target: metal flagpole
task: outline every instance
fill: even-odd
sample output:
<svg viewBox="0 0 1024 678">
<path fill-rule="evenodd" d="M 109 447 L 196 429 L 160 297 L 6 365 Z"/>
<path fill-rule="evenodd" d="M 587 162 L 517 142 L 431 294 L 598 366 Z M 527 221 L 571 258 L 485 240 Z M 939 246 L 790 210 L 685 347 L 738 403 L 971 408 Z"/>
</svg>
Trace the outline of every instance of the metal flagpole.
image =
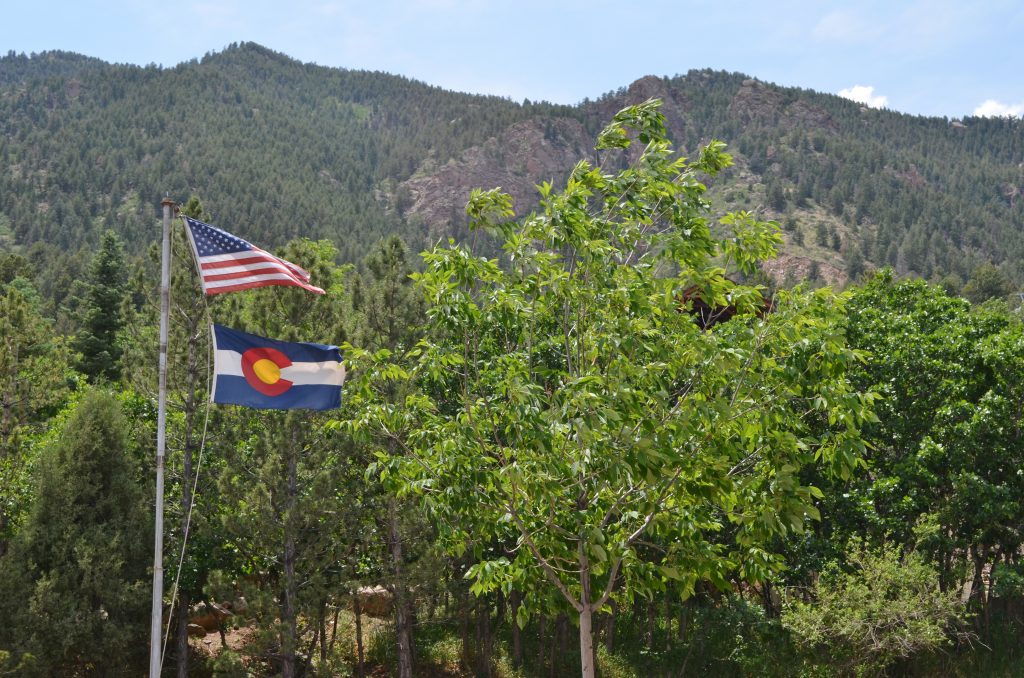
<svg viewBox="0 0 1024 678">
<path fill-rule="evenodd" d="M 149 678 L 158 678 L 161 670 L 163 583 L 163 548 L 164 474 L 166 439 L 167 348 L 169 331 L 170 277 L 171 254 L 170 247 L 170 234 L 171 212 L 175 204 L 168 196 L 162 202 L 163 214 L 160 299 L 161 303 L 159 346 L 158 401 L 155 525 L 150 659 Z"/>
</svg>

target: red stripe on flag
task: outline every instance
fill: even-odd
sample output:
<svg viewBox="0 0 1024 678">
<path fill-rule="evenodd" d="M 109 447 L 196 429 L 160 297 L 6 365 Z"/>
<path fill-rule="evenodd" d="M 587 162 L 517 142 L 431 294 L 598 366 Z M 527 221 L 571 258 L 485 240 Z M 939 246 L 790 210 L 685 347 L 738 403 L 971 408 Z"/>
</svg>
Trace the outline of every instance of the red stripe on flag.
<svg viewBox="0 0 1024 678">
<path fill-rule="evenodd" d="M 244 253 L 241 257 L 220 261 L 204 262 L 200 264 L 202 271 L 211 270 L 219 268 L 226 268 L 240 266 L 249 266 L 254 264 L 267 263 L 277 264 L 307 283 L 310 279 L 310 274 L 300 267 L 289 262 L 259 250 Z"/>
<path fill-rule="evenodd" d="M 283 265 L 283 261 L 278 258 L 268 254 L 250 252 L 243 258 L 232 259 L 212 262 L 205 262 L 201 264 L 202 269 L 206 270 L 220 268 L 251 265 L 251 264 L 269 262 Z"/>
</svg>

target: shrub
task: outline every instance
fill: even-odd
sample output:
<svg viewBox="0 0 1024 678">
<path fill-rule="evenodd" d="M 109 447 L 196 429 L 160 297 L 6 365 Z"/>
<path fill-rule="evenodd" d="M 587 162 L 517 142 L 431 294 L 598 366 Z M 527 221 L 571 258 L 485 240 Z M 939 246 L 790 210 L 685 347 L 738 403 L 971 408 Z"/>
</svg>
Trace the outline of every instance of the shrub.
<svg viewBox="0 0 1024 678">
<path fill-rule="evenodd" d="M 939 589 L 937 572 L 916 553 L 901 555 L 898 546 L 887 545 L 875 552 L 856 542 L 850 550 L 845 567 L 835 563 L 829 565 L 809 592 L 809 602 L 790 598 L 784 608 L 782 620 L 800 648 L 815 655 L 826 652 L 833 667 L 849 675 L 868 675 L 880 673 L 899 660 L 937 649 L 950 642 L 950 632 L 964 619 L 965 611 L 955 591 L 943 592 Z"/>
</svg>

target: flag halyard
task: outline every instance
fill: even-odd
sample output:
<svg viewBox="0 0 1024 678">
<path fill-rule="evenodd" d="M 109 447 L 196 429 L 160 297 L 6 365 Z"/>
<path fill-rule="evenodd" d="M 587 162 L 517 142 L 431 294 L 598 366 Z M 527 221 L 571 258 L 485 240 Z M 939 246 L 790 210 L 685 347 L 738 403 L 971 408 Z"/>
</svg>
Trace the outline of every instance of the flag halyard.
<svg viewBox="0 0 1024 678">
<path fill-rule="evenodd" d="M 223 230 L 189 217 L 184 217 L 189 241 L 199 269 L 201 283 L 204 294 L 209 295 L 238 291 L 266 286 L 296 286 L 322 295 L 325 290 L 310 284 L 310 274 L 297 265 L 275 256 L 248 242 Z"/>
</svg>

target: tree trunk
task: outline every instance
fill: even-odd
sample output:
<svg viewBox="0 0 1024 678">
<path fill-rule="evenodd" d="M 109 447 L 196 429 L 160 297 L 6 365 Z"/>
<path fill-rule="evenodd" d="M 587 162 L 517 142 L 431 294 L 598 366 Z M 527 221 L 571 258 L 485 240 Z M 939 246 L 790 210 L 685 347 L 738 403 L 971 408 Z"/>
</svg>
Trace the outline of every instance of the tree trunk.
<svg viewBox="0 0 1024 678">
<path fill-rule="evenodd" d="M 941 547 L 937 559 L 939 563 L 939 590 L 944 593 L 950 589 L 952 580 L 951 573 L 951 550 L 945 547 Z"/>
<path fill-rule="evenodd" d="M 176 665 L 176 672 L 177 678 L 188 678 L 189 666 L 188 622 L 191 603 L 191 597 L 187 591 L 181 590 L 178 595 L 177 622 L 177 627 L 175 641 Z"/>
<path fill-rule="evenodd" d="M 222 623 L 218 623 L 218 631 L 221 642 L 221 649 L 227 649 L 228 645 L 226 639 L 225 625 Z"/>
<path fill-rule="evenodd" d="M 490 620 L 490 609 L 489 597 L 485 595 L 478 598 L 478 611 L 481 634 L 480 643 L 481 648 L 480 657 L 480 666 L 482 675 L 486 678 L 492 678 L 493 674 L 493 665 L 491 660 L 492 636 Z"/>
<path fill-rule="evenodd" d="M 318 631 L 320 646 L 320 658 L 321 664 L 326 664 L 328 653 L 328 646 L 326 626 L 327 608 L 327 600 L 325 597 L 321 602 L 318 618 Z"/>
<path fill-rule="evenodd" d="M 334 610 L 332 622 L 332 630 L 329 645 L 328 654 L 332 653 L 334 649 L 337 636 L 338 619 L 340 612 L 340 605 L 336 603 Z"/>
<path fill-rule="evenodd" d="M 397 500 L 390 498 L 388 504 L 388 543 L 392 564 L 395 604 L 395 626 L 398 660 L 399 678 L 413 678 L 412 636 L 409 594 L 405 583 L 402 543 L 399 530 Z"/>
<path fill-rule="evenodd" d="M 545 663 L 545 657 L 548 644 L 547 631 L 547 621 L 545 616 L 540 616 L 539 622 L 538 639 L 539 648 L 538 649 L 538 658 L 537 671 L 538 675 L 543 668 Z"/>
<path fill-rule="evenodd" d="M 579 614 L 579 634 L 581 665 L 581 674 L 582 678 L 595 678 L 594 650 L 592 624 L 593 606 L 586 602 Z"/>
<path fill-rule="evenodd" d="M 470 650 L 470 611 L 468 597 L 468 592 L 460 583 L 458 586 L 457 600 L 459 608 L 461 646 L 462 650 L 462 660 L 467 669 L 472 666 L 472 654 Z"/>
<path fill-rule="evenodd" d="M 516 590 L 512 590 L 510 596 L 511 633 L 512 635 L 512 667 L 517 669 L 522 666 L 522 644 L 521 631 L 518 621 L 518 612 L 521 605 L 521 593 Z"/>
<path fill-rule="evenodd" d="M 355 630 L 357 650 L 357 678 L 364 678 L 365 674 L 365 666 L 362 627 L 361 603 L 360 604 L 357 592 L 353 599 L 353 607 L 355 622 Z"/>
<path fill-rule="evenodd" d="M 974 564 L 974 571 L 972 582 L 971 597 L 976 605 L 980 604 L 982 614 L 978 616 L 975 623 L 986 640 L 989 639 L 989 634 L 987 614 L 987 606 L 985 586 L 983 576 L 986 555 L 984 551 L 972 545 L 971 553 Z"/>
<path fill-rule="evenodd" d="M 582 605 L 579 614 L 579 642 L 581 662 L 581 678 L 595 678 L 595 671 L 593 635 L 593 614 L 594 610 L 591 595 L 591 586 L 589 560 L 585 541 L 581 538 L 579 542 L 578 556 L 580 564 L 581 601 Z"/>
<path fill-rule="evenodd" d="M 665 648 L 666 652 L 670 651 L 672 647 L 673 636 L 672 631 L 672 625 L 673 619 L 671 603 L 672 598 L 670 589 L 668 593 L 665 597 L 664 613 L 665 623 Z"/>
<path fill-rule="evenodd" d="M 293 445 L 289 445 L 287 451 L 287 463 L 286 507 L 284 521 L 284 542 L 283 565 L 285 584 L 281 617 L 282 621 L 281 653 L 283 678 L 295 678 L 295 655 L 297 639 L 296 583 L 295 570 L 297 556 L 295 528 L 297 504 L 297 451 Z"/>
<path fill-rule="evenodd" d="M 303 656 L 303 664 L 305 668 L 311 666 L 313 654 L 317 646 L 320 637 L 317 629 L 315 627 L 313 630 L 311 641 L 306 651 Z"/>
<path fill-rule="evenodd" d="M 689 598 L 679 606 L 678 621 L 678 633 L 677 637 L 679 642 L 682 643 L 686 642 L 687 636 Z"/>
<path fill-rule="evenodd" d="M 558 615 L 555 624 L 555 633 L 554 646 L 551 659 L 550 668 L 550 674 L 551 678 L 561 675 L 557 670 L 563 666 L 566 653 L 567 632 L 568 620 L 567 616 L 563 613 Z"/>
<path fill-rule="evenodd" d="M 617 607 L 614 601 L 612 601 L 609 607 L 609 611 L 605 621 L 605 643 L 609 653 L 613 652 L 615 639 L 615 631 Z"/>
<path fill-rule="evenodd" d="M 473 649 L 474 663 L 475 667 L 474 673 L 478 675 L 483 672 L 481 658 L 483 655 L 483 632 L 482 628 L 483 618 L 480 608 L 482 603 L 480 597 L 475 597 L 473 602 L 474 618 L 473 616 L 474 626 Z"/>
</svg>

